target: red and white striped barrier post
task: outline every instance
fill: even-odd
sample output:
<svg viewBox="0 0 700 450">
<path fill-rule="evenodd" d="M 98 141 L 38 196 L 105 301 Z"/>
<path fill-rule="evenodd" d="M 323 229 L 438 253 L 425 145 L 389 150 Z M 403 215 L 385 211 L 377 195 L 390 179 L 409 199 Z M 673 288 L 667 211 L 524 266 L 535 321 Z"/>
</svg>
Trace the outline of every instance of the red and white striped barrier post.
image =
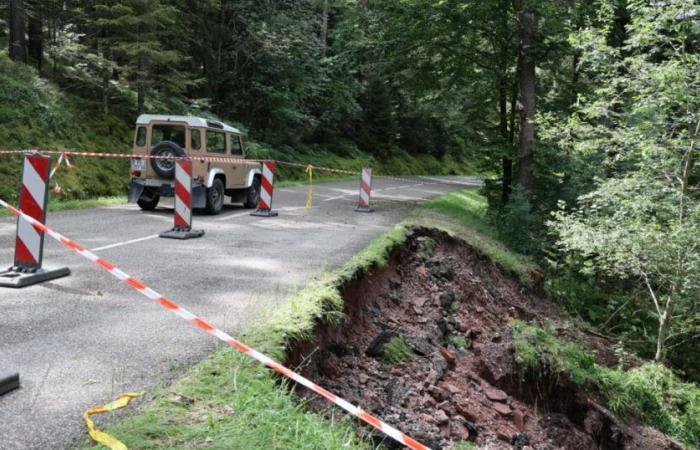
<svg viewBox="0 0 700 450">
<path fill-rule="evenodd" d="M 356 212 L 362 212 L 369 213 L 374 211 L 370 206 L 370 201 L 372 178 L 372 168 L 363 168 L 362 170 L 361 177 L 359 199 L 358 205 L 355 209 Z"/>
<path fill-rule="evenodd" d="M 262 174 L 260 192 L 258 206 L 257 210 L 251 214 L 251 216 L 270 217 L 278 216 L 277 212 L 272 210 L 273 187 L 274 175 L 276 168 L 276 163 L 273 161 L 264 161 L 262 165 Z"/>
<path fill-rule="evenodd" d="M 179 239 L 181 240 L 200 237 L 205 234 L 204 230 L 192 230 L 192 162 L 189 160 L 176 160 L 175 179 L 174 219 L 174 227 L 170 230 L 160 233 L 159 237 L 164 238 Z"/>
<path fill-rule="evenodd" d="M 51 270 L 42 269 L 44 237 L 44 232 L 38 229 L 23 217 L 18 217 L 15 245 L 14 265 L 6 271 L 0 272 L 0 286 L 18 288 L 68 275 L 71 271 L 67 268 Z M 23 166 L 22 185 L 20 189 L 20 195 L 19 208 L 29 216 L 44 224 L 46 220 L 50 166 L 50 158 L 39 154 L 25 156 Z"/>
</svg>

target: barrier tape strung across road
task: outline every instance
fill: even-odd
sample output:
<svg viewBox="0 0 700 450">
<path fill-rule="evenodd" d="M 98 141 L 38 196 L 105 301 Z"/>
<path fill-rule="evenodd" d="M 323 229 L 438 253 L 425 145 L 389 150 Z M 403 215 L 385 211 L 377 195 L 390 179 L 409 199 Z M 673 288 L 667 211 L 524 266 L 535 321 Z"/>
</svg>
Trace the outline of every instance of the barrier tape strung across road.
<svg viewBox="0 0 700 450">
<path fill-rule="evenodd" d="M 83 419 L 87 427 L 89 436 L 96 442 L 101 444 L 112 450 L 129 450 L 124 444 L 113 436 L 103 432 L 96 428 L 94 423 L 90 417 L 91 415 L 109 412 L 126 407 L 130 402 L 134 398 L 140 397 L 144 393 L 121 393 L 116 400 L 106 404 L 91 408 L 83 413 Z"/>
<path fill-rule="evenodd" d="M 189 157 L 167 156 L 159 156 L 142 154 L 124 153 L 94 152 L 89 152 L 73 150 L 57 150 L 35 149 L 26 149 L 24 150 L 0 150 L 0 154 L 29 154 L 34 153 L 66 155 L 81 157 L 96 157 L 113 158 L 136 159 L 167 160 L 194 160 L 210 162 L 262 162 L 265 160 L 226 157 L 196 156 Z"/>
<path fill-rule="evenodd" d="M 207 162 L 259 162 L 272 161 L 279 165 L 299 168 L 307 170 L 310 167 L 314 170 L 332 173 L 351 175 L 358 175 L 362 172 L 359 170 L 349 170 L 315 165 L 311 164 L 267 159 L 255 159 L 224 157 L 200 156 L 181 157 L 173 156 L 159 156 L 127 153 L 89 152 L 74 150 L 55 150 L 33 149 L 27 149 L 23 150 L 0 150 L 0 155 L 6 154 L 10 155 L 14 154 L 18 155 L 30 153 L 59 154 L 58 155 L 82 157 L 93 157 L 158 160 L 188 160 Z M 446 180 L 442 180 L 411 179 L 388 175 L 376 175 L 375 173 L 374 177 L 388 179 L 415 184 L 434 185 L 459 185 L 470 186 L 470 184 Z"/>
<path fill-rule="evenodd" d="M 352 404 L 319 386 L 301 375 L 287 368 L 265 355 L 251 348 L 178 305 L 169 299 L 148 287 L 139 280 L 122 271 L 114 265 L 91 252 L 84 247 L 55 231 L 4 201 L 0 198 L 0 206 L 4 207 L 15 215 L 24 219 L 34 226 L 37 230 L 45 233 L 55 240 L 99 266 L 113 276 L 148 298 L 200 329 L 224 342 L 280 374 L 310 389 L 391 438 L 413 450 L 430 450 L 427 446 L 411 438 L 395 428 L 387 424 Z"/>
</svg>

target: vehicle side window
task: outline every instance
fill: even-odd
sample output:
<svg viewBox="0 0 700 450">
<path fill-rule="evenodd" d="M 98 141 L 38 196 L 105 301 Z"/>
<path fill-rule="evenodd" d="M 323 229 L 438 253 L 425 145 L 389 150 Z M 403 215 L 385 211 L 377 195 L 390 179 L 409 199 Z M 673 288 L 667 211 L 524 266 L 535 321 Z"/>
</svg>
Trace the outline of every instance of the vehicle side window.
<svg viewBox="0 0 700 450">
<path fill-rule="evenodd" d="M 232 134 L 231 137 L 231 141 L 232 155 L 242 156 L 243 154 L 243 150 L 241 141 L 240 136 Z"/>
<path fill-rule="evenodd" d="M 200 150 L 201 148 L 201 131 L 197 129 L 191 129 L 190 132 L 191 149 L 194 150 Z"/>
<path fill-rule="evenodd" d="M 226 137 L 224 133 L 215 131 L 207 130 L 206 133 L 207 150 L 209 153 L 213 153 L 226 154 Z"/>
<path fill-rule="evenodd" d="M 139 126 L 137 129 L 136 138 L 136 146 L 142 147 L 146 145 L 147 133 L 147 128 L 143 126 Z"/>
</svg>

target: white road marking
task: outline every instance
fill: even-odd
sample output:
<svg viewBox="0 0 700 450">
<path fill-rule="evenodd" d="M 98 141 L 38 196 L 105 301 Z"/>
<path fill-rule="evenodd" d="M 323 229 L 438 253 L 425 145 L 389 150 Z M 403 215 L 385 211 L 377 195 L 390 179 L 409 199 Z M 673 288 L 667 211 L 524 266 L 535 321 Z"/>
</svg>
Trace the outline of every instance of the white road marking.
<svg viewBox="0 0 700 450">
<path fill-rule="evenodd" d="M 467 186 L 480 186 L 484 183 L 481 180 L 467 181 L 466 182 L 460 181 L 441 178 L 436 178 L 424 176 L 420 176 L 419 178 L 427 180 L 435 181 L 443 183 Z"/>
<path fill-rule="evenodd" d="M 114 248 L 118 247 L 132 244 L 152 239 L 158 238 L 158 235 L 151 235 L 145 237 L 134 239 L 113 244 L 91 249 L 90 251 L 95 252 Z"/>
</svg>

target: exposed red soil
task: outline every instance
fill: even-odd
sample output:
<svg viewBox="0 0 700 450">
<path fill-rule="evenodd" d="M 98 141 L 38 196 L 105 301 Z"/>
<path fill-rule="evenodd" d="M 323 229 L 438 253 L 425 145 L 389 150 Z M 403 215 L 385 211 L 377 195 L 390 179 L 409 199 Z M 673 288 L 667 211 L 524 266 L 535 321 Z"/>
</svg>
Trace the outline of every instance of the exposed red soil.
<svg viewBox="0 0 700 450">
<path fill-rule="evenodd" d="M 594 350 L 600 365 L 617 365 L 617 358 L 604 338 L 590 334 L 585 335 L 563 327 L 564 319 L 551 302 L 526 290 L 487 258 L 479 255 L 466 244 L 435 231 L 415 230 L 406 246 L 395 252 L 388 267 L 349 285 L 344 290 L 346 320 L 339 326 L 318 324 L 314 339 L 296 343 L 289 349 L 289 363 L 314 380 L 433 448 L 454 448 L 460 441 L 470 441 L 482 448 L 551 449 L 673 449 L 681 447 L 653 429 L 621 420 L 601 405 L 593 395 L 584 391 L 562 374 L 545 379 L 523 380 L 516 368 L 507 324 L 514 319 L 555 326 L 563 339 L 576 340 Z M 389 365 L 381 357 L 385 343 L 395 336 L 403 336 L 415 355 L 408 361 Z M 313 408 L 325 410 L 329 405 L 309 394 L 308 399 Z M 456 348 L 457 341 L 467 342 L 466 348 Z"/>
</svg>

